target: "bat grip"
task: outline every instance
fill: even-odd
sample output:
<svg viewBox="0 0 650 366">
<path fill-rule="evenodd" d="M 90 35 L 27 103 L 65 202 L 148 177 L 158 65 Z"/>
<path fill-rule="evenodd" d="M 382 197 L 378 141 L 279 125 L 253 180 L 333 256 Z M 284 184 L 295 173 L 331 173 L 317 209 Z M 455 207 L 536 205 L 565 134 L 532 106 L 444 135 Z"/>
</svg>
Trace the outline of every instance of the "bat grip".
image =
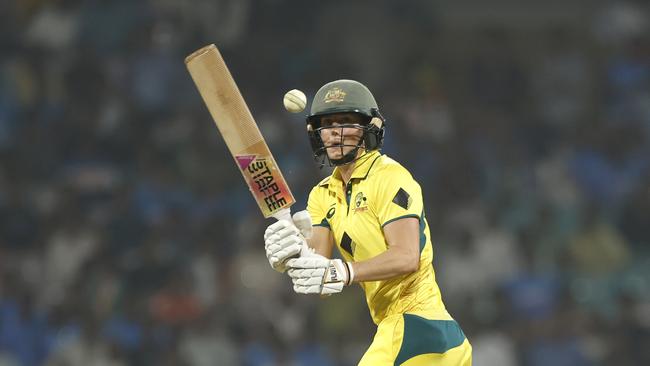
<svg viewBox="0 0 650 366">
<path fill-rule="evenodd" d="M 290 222 L 292 222 L 291 212 L 289 207 L 280 210 L 271 216 L 273 217 L 279 221 L 280 220 L 286 220 Z"/>
</svg>

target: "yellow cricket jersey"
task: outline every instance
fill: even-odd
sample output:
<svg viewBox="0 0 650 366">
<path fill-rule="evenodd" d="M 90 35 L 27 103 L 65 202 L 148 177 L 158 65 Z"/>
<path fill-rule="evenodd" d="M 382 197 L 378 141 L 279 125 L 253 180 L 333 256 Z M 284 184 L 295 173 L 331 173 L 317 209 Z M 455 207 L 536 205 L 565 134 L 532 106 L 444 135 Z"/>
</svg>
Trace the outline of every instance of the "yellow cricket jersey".
<svg viewBox="0 0 650 366">
<path fill-rule="evenodd" d="M 395 314 L 423 311 L 431 315 L 432 319 L 451 319 L 443 304 L 432 265 L 433 252 L 428 225 L 424 213 L 421 189 L 419 185 L 405 168 L 391 158 L 374 151 L 363 156 L 357 161 L 349 183 L 345 187 L 342 181 L 338 169 L 312 189 L 308 202 L 308 210 L 315 226 L 329 227 L 332 232 L 338 249 L 346 261 L 363 261 L 376 256 L 387 250 L 388 246 L 382 229 L 386 224 L 402 218 L 411 217 L 418 218 L 420 223 L 420 262 L 419 269 L 413 273 L 386 280 L 365 282 L 361 283 L 373 321 L 377 324 L 386 317 Z"/>
</svg>

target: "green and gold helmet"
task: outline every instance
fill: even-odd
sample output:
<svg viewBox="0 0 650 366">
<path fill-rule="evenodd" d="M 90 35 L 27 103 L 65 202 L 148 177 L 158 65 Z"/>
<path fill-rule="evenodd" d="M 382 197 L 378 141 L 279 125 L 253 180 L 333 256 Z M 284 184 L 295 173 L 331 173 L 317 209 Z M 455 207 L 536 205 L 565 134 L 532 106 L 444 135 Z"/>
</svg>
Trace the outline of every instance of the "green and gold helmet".
<svg viewBox="0 0 650 366">
<path fill-rule="evenodd" d="M 314 156 L 322 164 L 325 158 L 329 160 L 331 165 L 342 165 L 354 161 L 359 148 L 364 147 L 366 151 L 381 149 L 385 128 L 385 120 L 379 112 L 377 102 L 368 88 L 359 82 L 352 80 L 342 79 L 327 83 L 318 90 L 312 101 L 310 113 L 307 118 L 307 128 Z M 339 113 L 358 113 L 362 118 L 363 137 L 356 148 L 345 157 L 336 161 L 330 160 L 327 156 L 323 142 L 320 136 L 321 127 L 321 117 Z"/>
<path fill-rule="evenodd" d="M 368 88 L 364 85 L 356 81 L 343 79 L 331 82 L 326 84 L 318 90 L 312 102 L 311 108 L 310 119 L 319 116 L 336 113 L 349 112 L 359 113 L 368 117 L 372 117 L 372 109 L 377 110 L 378 107 L 374 97 Z"/>
</svg>

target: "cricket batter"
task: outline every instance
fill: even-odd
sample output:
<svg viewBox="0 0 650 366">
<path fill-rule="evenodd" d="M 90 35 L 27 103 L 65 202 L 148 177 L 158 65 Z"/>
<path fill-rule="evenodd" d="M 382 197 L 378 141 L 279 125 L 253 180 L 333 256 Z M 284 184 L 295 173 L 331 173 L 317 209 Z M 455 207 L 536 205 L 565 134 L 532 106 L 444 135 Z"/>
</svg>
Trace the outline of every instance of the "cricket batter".
<svg viewBox="0 0 650 366">
<path fill-rule="evenodd" d="M 372 343 L 358 365 L 378 366 L 389 365 L 471 365 L 471 346 L 458 324 L 446 310 L 434 274 L 432 244 L 424 210 L 421 188 L 406 169 L 394 160 L 380 153 L 385 129 L 385 121 L 371 92 L 361 83 L 351 80 L 338 80 L 324 85 L 315 95 L 307 121 L 307 128 L 314 155 L 318 161 L 335 166 L 333 173 L 315 186 L 309 196 L 307 210 L 314 226 L 309 234 L 309 227 L 283 220 L 270 225 L 265 232 L 265 248 L 271 266 L 281 272 L 287 271 L 292 280 L 295 293 L 331 295 L 356 282 L 364 289 L 368 306 L 377 331 Z M 331 259 L 334 245 L 343 259 Z"/>
</svg>

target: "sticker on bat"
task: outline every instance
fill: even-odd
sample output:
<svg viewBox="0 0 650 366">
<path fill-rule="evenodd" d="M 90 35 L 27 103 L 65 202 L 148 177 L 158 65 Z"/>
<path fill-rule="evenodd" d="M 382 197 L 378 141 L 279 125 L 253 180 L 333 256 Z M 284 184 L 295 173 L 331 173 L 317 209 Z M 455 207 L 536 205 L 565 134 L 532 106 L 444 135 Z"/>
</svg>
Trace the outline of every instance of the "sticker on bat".
<svg viewBox="0 0 650 366">
<path fill-rule="evenodd" d="M 250 189 L 254 195 L 257 202 L 266 217 L 285 207 L 292 203 L 291 195 L 288 187 L 274 163 L 273 159 L 256 155 L 237 155 L 235 158 L 247 182 Z"/>
</svg>

